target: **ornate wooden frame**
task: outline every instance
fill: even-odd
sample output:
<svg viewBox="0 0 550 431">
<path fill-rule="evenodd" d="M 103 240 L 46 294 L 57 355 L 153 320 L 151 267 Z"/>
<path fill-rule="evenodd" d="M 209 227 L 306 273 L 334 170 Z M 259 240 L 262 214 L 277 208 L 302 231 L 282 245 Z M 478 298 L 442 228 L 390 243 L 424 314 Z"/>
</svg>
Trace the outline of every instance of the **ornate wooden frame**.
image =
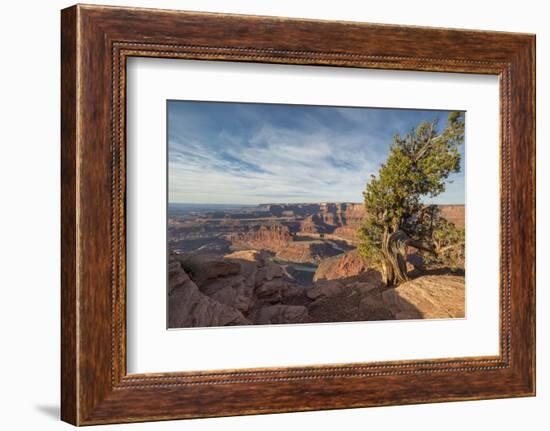
<svg viewBox="0 0 550 431">
<path fill-rule="evenodd" d="M 79 5 L 62 10 L 61 44 L 62 48 L 62 154 L 62 342 L 61 419 L 77 425 L 374 406 L 535 395 L 535 35 L 261 17 Z M 430 360 L 258 369 L 127 375 L 125 363 L 125 67 L 128 56 L 138 56 L 233 61 L 492 74 L 500 76 L 501 136 L 501 330 L 500 355 L 493 357 L 467 357 Z"/>
</svg>

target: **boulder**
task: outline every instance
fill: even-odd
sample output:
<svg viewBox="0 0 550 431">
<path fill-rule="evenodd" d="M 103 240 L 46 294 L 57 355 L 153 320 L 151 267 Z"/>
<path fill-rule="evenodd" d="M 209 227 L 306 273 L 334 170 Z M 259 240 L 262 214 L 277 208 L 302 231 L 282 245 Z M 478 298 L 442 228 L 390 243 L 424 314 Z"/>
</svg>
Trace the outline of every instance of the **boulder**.
<svg viewBox="0 0 550 431">
<path fill-rule="evenodd" d="M 321 297 L 332 297 L 337 296 L 342 293 L 343 289 L 341 284 L 336 281 L 331 281 L 326 280 L 318 282 L 314 285 L 306 290 L 306 296 L 313 300 L 317 299 Z"/>
<path fill-rule="evenodd" d="M 359 312 L 362 317 L 363 315 L 365 320 L 389 320 L 394 318 L 391 312 L 387 308 L 379 291 L 376 290 L 369 293 L 372 293 L 362 298 L 359 304 Z"/>
<path fill-rule="evenodd" d="M 234 308 L 244 313 L 248 311 L 254 305 L 255 301 L 249 297 L 241 295 L 238 294 L 235 299 L 234 306 Z"/>
<path fill-rule="evenodd" d="M 360 281 L 353 282 L 350 286 L 362 294 L 369 294 L 375 290 L 379 290 L 385 288 L 385 284 L 382 279 L 382 274 L 378 270 L 370 269 L 365 272 L 361 274 Z"/>
<path fill-rule="evenodd" d="M 448 275 L 425 275 L 404 283 L 395 288 L 386 289 L 382 294 L 385 306 L 392 314 L 395 319 L 410 319 L 421 318 L 425 319 L 454 318 L 463 318 L 465 314 L 465 294 L 464 277 Z"/>
<path fill-rule="evenodd" d="M 235 275 L 237 276 L 222 277 L 214 279 L 210 279 L 206 280 L 201 283 L 197 283 L 202 292 L 209 296 L 213 296 L 216 292 L 229 286 L 235 289 L 238 289 L 245 284 L 245 278 L 241 275 Z"/>
<path fill-rule="evenodd" d="M 245 318 L 241 312 L 234 308 L 222 303 L 203 294 L 192 280 L 187 275 L 181 266 L 171 265 L 172 274 L 174 275 L 174 279 L 186 280 L 178 284 L 173 285 L 168 296 L 168 328 L 200 327 L 236 325 L 251 324 L 251 322 Z"/>
<path fill-rule="evenodd" d="M 236 263 L 219 256 L 207 254 L 196 254 L 194 255 L 180 258 L 180 261 L 184 270 L 190 274 L 193 280 L 199 285 L 203 284 L 207 280 L 230 276 L 239 274 L 240 270 L 240 265 Z"/>
<path fill-rule="evenodd" d="M 234 306 L 237 298 L 237 294 L 236 290 L 229 285 L 226 286 L 218 290 L 214 293 L 208 296 L 213 299 L 219 302 L 230 306 Z"/>
<path fill-rule="evenodd" d="M 350 287 L 354 289 L 363 295 L 366 295 L 372 292 L 377 291 L 380 287 L 380 285 L 376 283 L 368 282 L 355 282 L 357 283 L 353 283 Z"/>
<path fill-rule="evenodd" d="M 267 281 L 271 281 L 275 278 L 280 278 L 284 276 L 285 272 L 283 268 L 279 265 L 275 264 L 271 262 L 264 262 L 263 265 L 258 268 L 255 275 L 255 286 L 259 286 L 263 284 Z"/>
<path fill-rule="evenodd" d="M 254 324 L 280 324 L 303 323 L 308 321 L 308 314 L 306 306 L 288 305 L 277 304 L 260 308 L 255 314 L 254 319 Z"/>
<path fill-rule="evenodd" d="M 292 285 L 283 291 L 283 298 L 288 298 L 305 297 L 307 291 L 307 287 L 298 285 Z"/>
<path fill-rule="evenodd" d="M 284 279 L 280 278 L 276 278 L 256 286 L 254 293 L 258 299 L 263 300 L 270 302 L 279 302 L 282 298 L 282 294 L 288 287 L 287 283 Z"/>
<path fill-rule="evenodd" d="M 168 291 L 169 293 L 176 287 L 183 284 L 189 280 L 189 276 L 183 270 L 180 263 L 176 261 L 172 261 L 169 263 L 168 270 L 169 275 L 168 280 Z"/>
</svg>

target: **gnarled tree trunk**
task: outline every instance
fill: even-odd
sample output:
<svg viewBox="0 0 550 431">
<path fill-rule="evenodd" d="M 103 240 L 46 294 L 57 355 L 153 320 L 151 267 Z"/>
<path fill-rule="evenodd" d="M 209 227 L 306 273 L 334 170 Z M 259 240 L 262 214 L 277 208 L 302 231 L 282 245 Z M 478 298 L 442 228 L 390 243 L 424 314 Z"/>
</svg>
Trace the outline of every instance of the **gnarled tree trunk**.
<svg viewBox="0 0 550 431">
<path fill-rule="evenodd" d="M 433 249 L 429 246 L 425 244 L 410 238 L 404 231 L 398 229 L 392 233 L 384 232 L 382 244 L 382 253 L 383 257 L 382 264 L 383 280 L 387 286 L 391 286 L 400 284 L 408 280 L 406 264 L 406 259 L 407 247 L 411 246 L 415 248 L 433 253 Z"/>
</svg>

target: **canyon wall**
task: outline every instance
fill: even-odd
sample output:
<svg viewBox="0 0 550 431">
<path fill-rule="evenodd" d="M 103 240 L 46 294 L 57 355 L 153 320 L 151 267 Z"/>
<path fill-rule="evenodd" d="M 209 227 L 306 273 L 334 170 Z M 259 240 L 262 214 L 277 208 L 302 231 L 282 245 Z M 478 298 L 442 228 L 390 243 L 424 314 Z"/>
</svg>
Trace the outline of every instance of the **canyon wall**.
<svg viewBox="0 0 550 431">
<path fill-rule="evenodd" d="M 295 262 L 316 264 L 327 258 L 347 251 L 357 246 L 357 231 L 365 217 L 366 211 L 362 203 L 315 203 L 313 204 L 268 204 L 244 208 L 234 211 L 208 211 L 193 213 L 182 216 L 169 217 L 168 224 L 169 249 L 187 252 L 204 252 L 222 254 L 235 250 L 251 249 L 269 251 L 275 254 L 278 259 Z M 440 205 L 442 216 L 459 227 L 464 227 L 464 205 Z"/>
</svg>

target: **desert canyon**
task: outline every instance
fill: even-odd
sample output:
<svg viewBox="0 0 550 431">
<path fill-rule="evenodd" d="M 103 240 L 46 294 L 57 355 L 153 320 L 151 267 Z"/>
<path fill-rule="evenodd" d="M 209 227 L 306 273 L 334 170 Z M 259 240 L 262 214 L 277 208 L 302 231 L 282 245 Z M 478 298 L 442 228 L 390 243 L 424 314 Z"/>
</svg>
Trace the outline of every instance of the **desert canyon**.
<svg viewBox="0 0 550 431">
<path fill-rule="evenodd" d="M 426 265 L 422 258 L 411 250 L 407 257 L 410 280 L 396 287 L 385 287 L 378 269 L 357 253 L 357 231 L 365 216 L 364 205 L 357 203 L 306 203 L 302 204 L 269 204 L 228 208 L 169 207 L 168 225 L 168 327 L 175 328 L 262 324 L 284 324 L 442 318 L 464 317 L 464 268 L 447 268 Z M 464 205 L 440 205 L 442 217 L 460 228 L 464 228 Z"/>
</svg>

